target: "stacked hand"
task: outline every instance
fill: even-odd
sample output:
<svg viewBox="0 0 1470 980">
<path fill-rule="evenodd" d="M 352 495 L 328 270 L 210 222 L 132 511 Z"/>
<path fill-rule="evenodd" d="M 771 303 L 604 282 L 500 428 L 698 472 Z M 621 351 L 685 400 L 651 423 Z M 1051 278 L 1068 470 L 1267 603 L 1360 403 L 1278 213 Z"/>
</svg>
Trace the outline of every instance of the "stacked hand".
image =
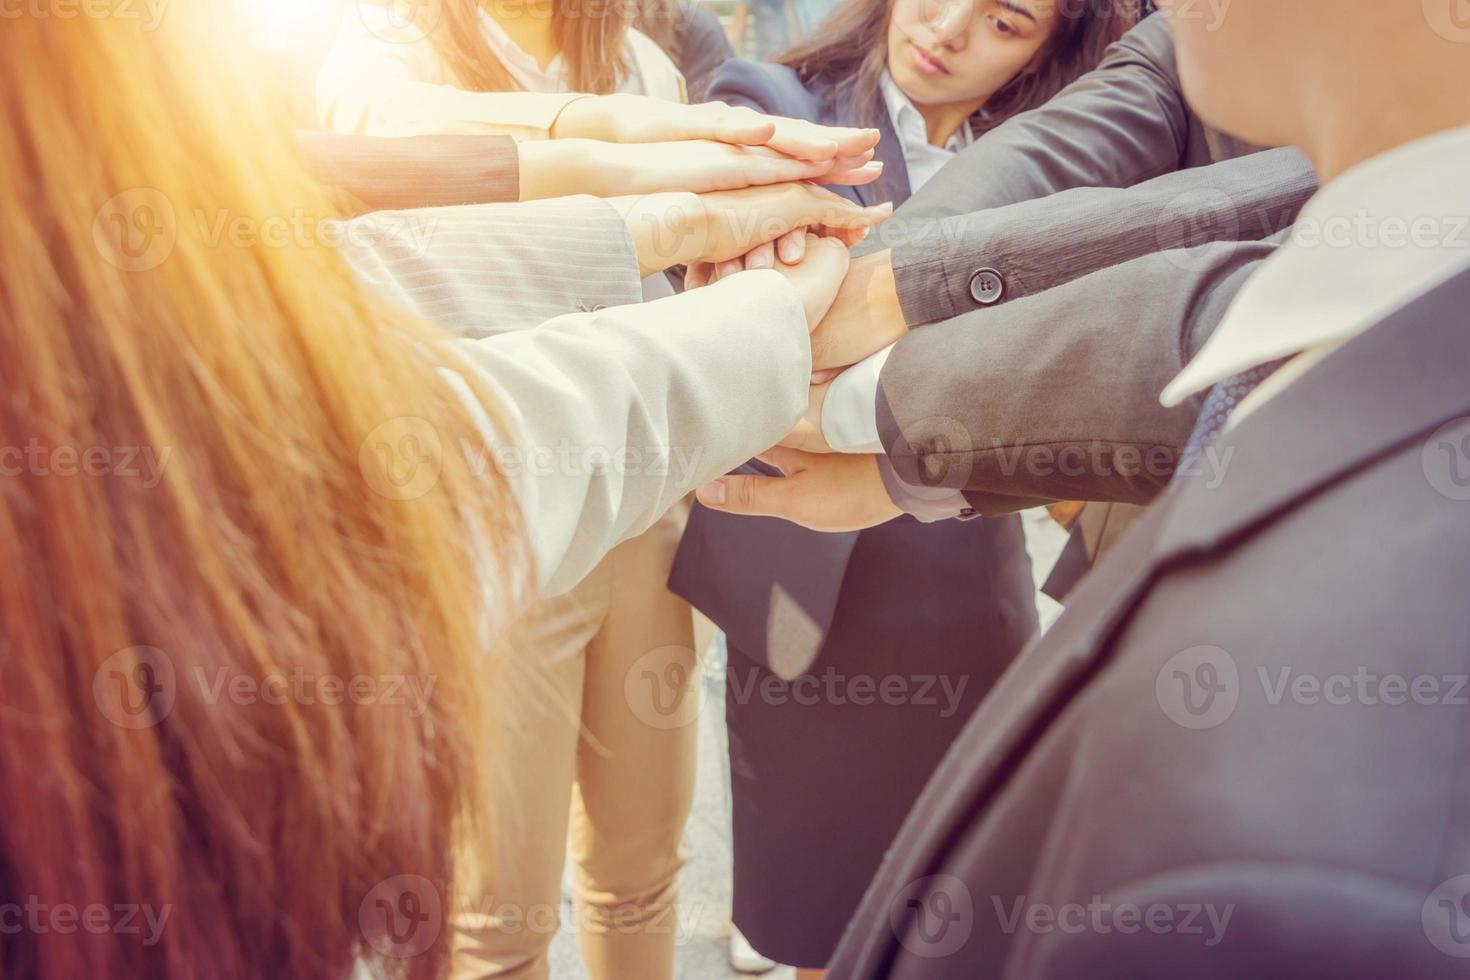
<svg viewBox="0 0 1470 980">
<path fill-rule="evenodd" d="M 879 139 L 879 130 L 824 126 L 797 119 L 764 115 L 746 107 L 733 107 L 721 102 L 687 105 L 629 93 L 583 98 L 569 103 L 560 113 L 551 131 L 552 138 L 585 138 L 617 143 L 651 143 L 690 140 L 709 140 L 743 146 L 765 146 L 785 156 L 808 161 L 826 161 L 841 157 L 855 157 L 872 150 Z"/>
<path fill-rule="evenodd" d="M 864 208 L 816 185 L 798 182 L 707 193 L 672 192 L 608 199 L 625 217 L 644 276 L 677 265 L 713 264 L 745 256 L 753 250 L 783 240 L 782 262 L 771 259 L 765 267 L 797 266 L 814 238 L 808 231 L 834 238 L 842 250 L 891 213 L 891 204 Z M 788 246 L 793 242 L 800 244 L 795 251 Z"/>
<path fill-rule="evenodd" d="M 698 489 L 696 498 L 711 509 L 743 515 L 780 517 L 819 531 L 837 532 L 864 529 L 897 517 L 902 512 L 894 505 L 881 479 L 875 455 L 815 454 L 779 446 L 758 457 L 786 475 L 778 477 L 725 475 Z"/>
<path fill-rule="evenodd" d="M 626 219 L 644 275 L 679 264 L 689 266 L 685 287 L 693 288 L 745 269 L 773 269 L 793 282 L 812 330 L 814 375 L 809 410 L 790 435 L 762 457 L 784 473 L 783 477 L 725 476 L 698 490 L 705 505 L 732 513 L 783 517 L 819 530 L 840 531 L 871 526 L 899 515 L 884 486 L 874 455 L 832 454 L 821 433 L 821 408 L 831 379 L 838 370 L 894 342 L 905 330 L 886 253 L 855 262 L 850 276 L 848 250 L 891 213 L 891 205 L 865 209 L 809 182 L 856 185 L 877 179 L 882 165 L 872 162 L 877 130 L 829 127 L 716 103 L 686 106 L 627 94 L 575 100 L 563 110 L 550 135 L 577 154 L 576 186 L 561 190 L 547 186 L 525 196 L 580 192 L 609 197 Z M 525 144 L 528 154 L 552 151 Z M 538 170 L 523 159 L 523 174 Z"/>
</svg>

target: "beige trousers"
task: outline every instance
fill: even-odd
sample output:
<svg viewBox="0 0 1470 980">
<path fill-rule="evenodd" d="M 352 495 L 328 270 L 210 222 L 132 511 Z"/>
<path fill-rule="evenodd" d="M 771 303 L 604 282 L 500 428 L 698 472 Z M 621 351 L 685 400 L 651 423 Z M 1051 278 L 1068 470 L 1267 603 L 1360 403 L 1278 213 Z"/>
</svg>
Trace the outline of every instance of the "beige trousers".
<svg viewBox="0 0 1470 980">
<path fill-rule="evenodd" d="M 497 760 L 491 840 L 476 841 L 464 861 L 454 923 L 453 978 L 548 978 L 548 948 L 559 926 L 573 927 L 592 980 L 672 980 L 677 919 L 674 905 L 682 855 L 682 831 L 692 803 L 699 695 L 691 609 L 665 587 L 686 511 L 681 506 L 644 534 L 615 548 L 571 593 L 542 601 L 513 633 L 511 651 L 516 663 L 540 665 L 528 679 L 504 687 L 515 703 L 506 704 Z M 561 881 L 568 851 L 575 862 L 573 922 L 560 921 Z"/>
</svg>

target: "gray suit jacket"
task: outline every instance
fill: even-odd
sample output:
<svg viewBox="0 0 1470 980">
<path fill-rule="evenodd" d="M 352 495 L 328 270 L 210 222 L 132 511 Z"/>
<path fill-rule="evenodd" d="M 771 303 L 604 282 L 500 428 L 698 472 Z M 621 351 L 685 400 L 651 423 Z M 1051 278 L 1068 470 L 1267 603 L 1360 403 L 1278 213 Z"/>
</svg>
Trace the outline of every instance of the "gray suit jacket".
<svg viewBox="0 0 1470 980">
<path fill-rule="evenodd" d="M 905 317 L 911 326 L 952 317 L 984 305 L 970 294 L 975 269 L 994 266 L 1000 255 L 978 212 L 1079 187 L 1127 188 L 1167 173 L 1246 155 L 1256 149 L 1206 128 L 1184 101 L 1175 62 L 1173 36 L 1165 17 L 1150 15 L 1108 49 L 1098 67 L 1075 81 L 1042 107 L 1008 120 L 963 152 L 928 183 L 903 209 L 859 246 L 858 253 L 890 247 Z M 1024 277 L 1006 281 L 1003 298 L 1030 294 L 1075 276 L 1067 250 L 1052 250 L 1050 264 L 1037 259 Z M 1198 186 L 1181 188 L 1172 208 L 1179 221 L 1200 213 L 1202 222 L 1191 242 L 1209 241 L 1220 199 L 1207 191 L 1212 185 L 1203 179 Z M 1243 213 L 1236 236 L 1261 237 L 1259 218 Z"/>
<path fill-rule="evenodd" d="M 834 979 L 1135 978 L 1466 977 L 1470 941 L 1470 799 L 1464 678 L 1470 670 L 1470 522 L 1464 461 L 1470 441 L 1469 333 L 1470 271 L 1387 318 L 1298 379 L 1224 435 L 1220 451 L 1235 453 L 1219 484 L 1193 475 L 1169 491 L 1077 592 L 1054 628 L 1023 655 L 971 719 L 907 820 L 835 955 Z M 1088 908 L 1134 906 L 1131 929 L 1109 914 L 1097 927 Z M 1356 686 L 1358 672 L 1399 686 Z"/>
<path fill-rule="evenodd" d="M 1040 108 L 1002 124 L 953 161 L 861 246 L 868 250 L 890 245 L 900 301 L 912 333 L 898 343 L 883 369 L 877 407 L 880 436 L 891 465 L 889 488 L 901 507 L 924 516 L 998 514 L 1058 499 L 1146 502 L 1166 483 L 1198 409 L 1198 399 L 1166 412 L 1156 396 L 1214 327 L 1253 263 L 1269 255 L 1317 184 L 1304 157 L 1290 149 L 1259 151 L 1205 128 L 1182 99 L 1168 21 L 1154 14 L 1111 47 L 1100 66 Z M 966 491 L 963 504 L 931 491 L 938 487 Z"/>
</svg>

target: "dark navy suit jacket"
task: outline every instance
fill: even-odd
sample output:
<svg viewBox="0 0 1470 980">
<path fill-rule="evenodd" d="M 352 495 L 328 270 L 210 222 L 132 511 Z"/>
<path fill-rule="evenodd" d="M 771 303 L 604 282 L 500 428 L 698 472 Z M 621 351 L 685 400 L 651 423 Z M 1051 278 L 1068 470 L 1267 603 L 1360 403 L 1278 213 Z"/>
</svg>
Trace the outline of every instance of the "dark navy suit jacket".
<svg viewBox="0 0 1470 980">
<path fill-rule="evenodd" d="M 788 680 L 802 673 L 815 661 L 832 622 L 848 563 L 861 535 L 877 532 L 821 533 L 779 519 L 742 517 L 714 512 L 696 504 L 673 566 L 669 587 L 720 625 L 735 648 Z M 829 125 L 875 126 L 882 133 L 874 157 L 884 163 L 884 174 L 877 182 L 861 187 L 832 186 L 831 190 L 866 206 L 891 200 L 897 206 L 909 197 L 909 183 L 901 147 L 885 112 L 876 120 L 857 119 L 849 92 L 842 87 L 815 84 L 809 89 L 785 66 L 734 59 L 726 62 L 715 76 L 707 98 Z M 736 472 L 773 473 L 754 460 Z"/>
</svg>

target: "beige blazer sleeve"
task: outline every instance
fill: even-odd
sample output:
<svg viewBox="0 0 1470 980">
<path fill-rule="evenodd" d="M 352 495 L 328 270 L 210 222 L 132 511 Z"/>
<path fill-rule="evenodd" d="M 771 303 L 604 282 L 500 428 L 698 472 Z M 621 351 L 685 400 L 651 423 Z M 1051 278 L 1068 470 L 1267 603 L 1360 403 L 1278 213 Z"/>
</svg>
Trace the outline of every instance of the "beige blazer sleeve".
<svg viewBox="0 0 1470 980">
<path fill-rule="evenodd" d="M 362 281 L 416 314 L 438 321 L 460 336 L 465 370 L 480 377 L 508 431 L 495 432 L 483 412 L 484 444 L 463 447 L 477 473 L 497 464 L 515 487 L 526 517 L 539 584 L 544 595 L 562 592 L 574 586 L 613 545 L 639 533 L 692 489 L 773 445 L 791 429 L 806 407 L 810 367 L 809 335 L 802 303 L 788 281 L 773 271 L 746 271 L 712 286 L 641 304 L 637 256 L 625 222 L 606 200 L 576 197 L 528 204 L 472 206 L 370 214 L 345 224 L 340 251 Z M 466 399 L 473 389 L 451 376 Z"/>
<path fill-rule="evenodd" d="M 545 139 L 565 105 L 586 95 L 575 93 L 479 92 L 459 88 L 421 27 L 405 23 L 386 6 L 361 3 L 351 5 L 344 15 L 334 43 L 318 75 L 316 97 L 319 122 L 327 132 L 382 136 L 409 136 L 442 133 L 498 133 L 520 138 Z M 629 57 L 644 94 L 674 101 L 686 101 L 683 78 L 665 54 L 647 37 L 631 29 L 627 40 Z"/>
<path fill-rule="evenodd" d="M 517 491 L 529 531 L 538 581 L 544 595 L 568 591 L 615 545 L 642 532 L 688 492 L 774 444 L 790 430 L 806 407 L 811 360 L 805 314 L 796 292 L 778 272 L 745 271 L 708 287 L 648 303 L 562 316 L 533 329 L 458 342 L 467 365 L 497 398 L 499 415 L 510 430 L 502 435 L 488 433 L 485 445 L 465 448 L 476 466 L 498 465 Z"/>
</svg>

